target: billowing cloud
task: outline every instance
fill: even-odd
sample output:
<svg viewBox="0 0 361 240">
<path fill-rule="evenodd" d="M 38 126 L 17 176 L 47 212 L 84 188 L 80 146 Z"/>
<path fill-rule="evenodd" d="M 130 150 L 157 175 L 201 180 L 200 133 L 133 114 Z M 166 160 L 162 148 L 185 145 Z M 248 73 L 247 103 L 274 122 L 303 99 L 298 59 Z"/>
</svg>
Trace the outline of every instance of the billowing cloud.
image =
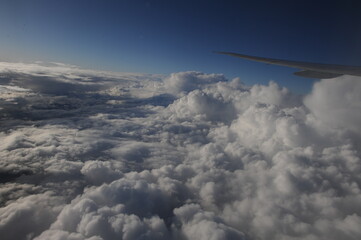
<svg viewBox="0 0 361 240">
<path fill-rule="evenodd" d="M 359 78 L 346 76 L 316 82 L 311 93 L 303 97 L 298 96 L 272 82 L 267 85 L 245 86 L 239 79 L 227 80 L 223 75 L 194 72 L 173 73 L 169 76 L 91 71 L 57 63 L 11 64 L 1 62 L 0 67 L 0 193 L 0 234 L 2 239 L 85 239 L 89 240 L 128 239 L 359 239 L 361 219 L 361 135 L 360 118 L 361 82 Z"/>
<path fill-rule="evenodd" d="M 199 72 L 189 71 L 190 72 L 186 72 L 174 73 L 172 74 L 164 80 L 165 86 L 168 90 L 169 91 L 175 93 L 187 93 L 200 88 L 205 85 L 207 85 L 223 81 L 227 81 L 227 79 L 221 74 L 207 74 Z"/>
<path fill-rule="evenodd" d="M 323 80 L 315 84 L 311 94 L 305 98 L 305 104 L 316 118 L 328 127 L 334 129 L 339 128 L 346 131 L 353 131 L 360 132 L 361 112 L 359 111 L 361 107 L 361 84 L 359 83 L 360 79 L 357 77 L 343 76 L 341 77 L 328 80 Z"/>
</svg>

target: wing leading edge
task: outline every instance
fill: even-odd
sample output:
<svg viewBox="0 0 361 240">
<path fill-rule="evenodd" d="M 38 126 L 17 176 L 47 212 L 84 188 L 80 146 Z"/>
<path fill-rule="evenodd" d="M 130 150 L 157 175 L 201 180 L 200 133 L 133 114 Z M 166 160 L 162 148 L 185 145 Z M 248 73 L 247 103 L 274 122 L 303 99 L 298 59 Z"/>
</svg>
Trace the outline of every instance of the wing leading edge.
<svg viewBox="0 0 361 240">
<path fill-rule="evenodd" d="M 271 64 L 296 68 L 302 69 L 303 71 L 296 72 L 295 75 L 304 77 L 313 78 L 332 78 L 337 77 L 342 75 L 346 75 L 361 76 L 361 66 L 352 66 L 329 64 L 313 63 L 297 61 L 293 61 L 277 59 L 268 58 L 252 56 L 241 54 L 229 52 L 215 52 L 217 53 L 241 58 L 249 60 Z"/>
</svg>

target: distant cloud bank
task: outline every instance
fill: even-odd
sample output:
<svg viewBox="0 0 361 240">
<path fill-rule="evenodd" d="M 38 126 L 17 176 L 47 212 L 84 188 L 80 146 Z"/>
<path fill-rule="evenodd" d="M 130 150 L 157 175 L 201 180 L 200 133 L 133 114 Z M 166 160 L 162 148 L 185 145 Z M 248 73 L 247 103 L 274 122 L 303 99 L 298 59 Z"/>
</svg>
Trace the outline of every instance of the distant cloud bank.
<svg viewBox="0 0 361 240">
<path fill-rule="evenodd" d="M 28 64 L 0 63 L 0 235 L 2 240 L 25 239 L 86 240 L 129 239 L 314 239 L 361 239 L 361 78 L 345 76 L 316 82 L 311 93 L 303 97 L 298 96 L 272 82 L 267 85 L 245 86 L 240 79 L 227 80 L 222 74 L 208 74 L 197 72 L 174 73 L 169 76 L 92 71 L 57 63 L 48 64 L 40 63 Z"/>
</svg>

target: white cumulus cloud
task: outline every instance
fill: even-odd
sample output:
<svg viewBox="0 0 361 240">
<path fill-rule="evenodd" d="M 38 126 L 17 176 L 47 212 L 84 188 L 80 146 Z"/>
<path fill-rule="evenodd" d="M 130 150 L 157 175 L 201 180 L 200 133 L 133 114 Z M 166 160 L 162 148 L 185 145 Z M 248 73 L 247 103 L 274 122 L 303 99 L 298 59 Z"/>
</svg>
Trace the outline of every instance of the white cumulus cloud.
<svg viewBox="0 0 361 240">
<path fill-rule="evenodd" d="M 0 239 L 75 239 L 99 240 L 129 239 L 359 239 L 361 219 L 361 116 L 361 82 L 359 78 L 347 76 L 317 81 L 308 96 L 297 96 L 274 82 L 264 85 L 245 86 L 239 79 L 227 80 L 223 75 L 194 72 L 173 73 L 169 76 L 127 73 L 100 72 L 57 63 L 48 64 L 42 63 L 26 64 L 0 63 Z"/>
</svg>

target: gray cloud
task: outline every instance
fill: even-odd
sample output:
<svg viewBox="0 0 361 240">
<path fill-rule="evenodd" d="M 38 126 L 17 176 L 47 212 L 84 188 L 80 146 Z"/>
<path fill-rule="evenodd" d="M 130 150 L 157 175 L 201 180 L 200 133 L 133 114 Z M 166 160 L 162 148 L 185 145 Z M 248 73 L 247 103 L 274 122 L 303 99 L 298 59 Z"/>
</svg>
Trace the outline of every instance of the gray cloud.
<svg viewBox="0 0 361 240">
<path fill-rule="evenodd" d="M 178 239 L 358 239 L 361 235 L 359 228 L 361 221 L 361 144 L 360 112 L 361 84 L 359 79 L 348 76 L 317 82 L 310 94 L 303 99 L 272 82 L 267 85 L 244 86 L 238 78 L 228 81 L 223 75 L 194 72 L 175 73 L 168 76 L 90 71 L 62 64 L 20 64 L 0 63 L 0 94 L 0 233 L 3 239 Z"/>
</svg>

